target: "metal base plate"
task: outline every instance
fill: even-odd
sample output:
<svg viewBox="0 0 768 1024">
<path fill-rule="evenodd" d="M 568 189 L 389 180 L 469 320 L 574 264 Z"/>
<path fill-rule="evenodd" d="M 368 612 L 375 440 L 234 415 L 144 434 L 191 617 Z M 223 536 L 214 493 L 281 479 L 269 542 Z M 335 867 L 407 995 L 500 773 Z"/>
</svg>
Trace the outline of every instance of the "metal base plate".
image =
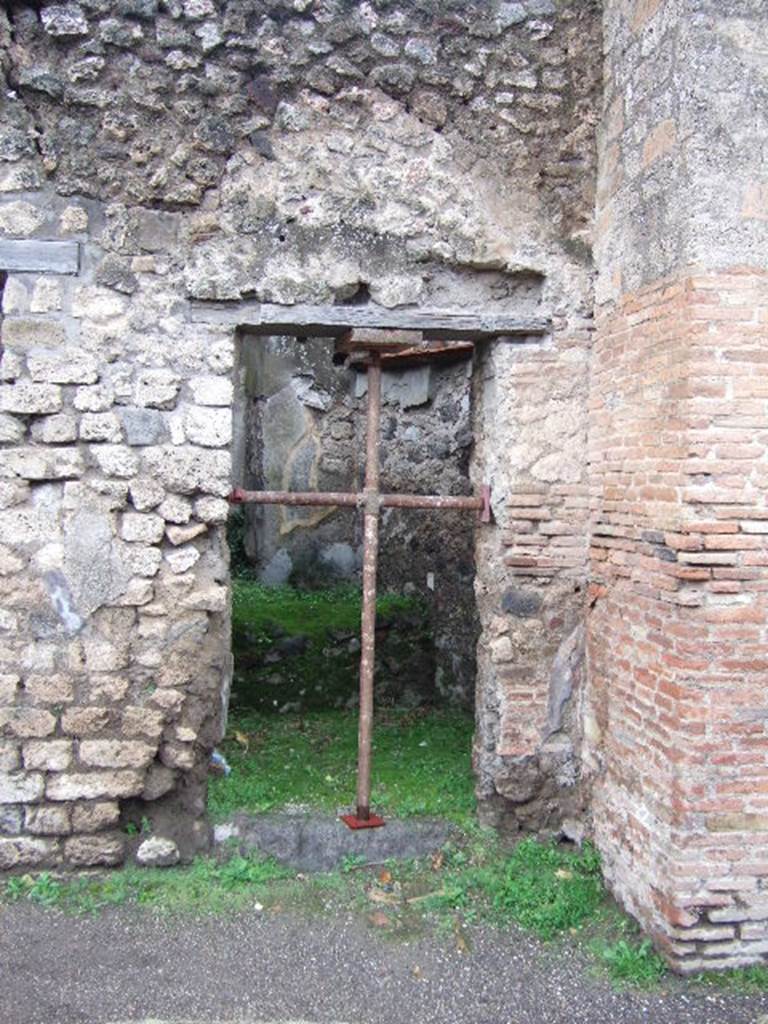
<svg viewBox="0 0 768 1024">
<path fill-rule="evenodd" d="M 385 824 L 384 819 L 374 814 L 370 814 L 367 819 L 358 818 L 355 814 L 340 815 L 340 820 L 346 824 L 349 828 L 354 830 L 380 827 Z"/>
</svg>

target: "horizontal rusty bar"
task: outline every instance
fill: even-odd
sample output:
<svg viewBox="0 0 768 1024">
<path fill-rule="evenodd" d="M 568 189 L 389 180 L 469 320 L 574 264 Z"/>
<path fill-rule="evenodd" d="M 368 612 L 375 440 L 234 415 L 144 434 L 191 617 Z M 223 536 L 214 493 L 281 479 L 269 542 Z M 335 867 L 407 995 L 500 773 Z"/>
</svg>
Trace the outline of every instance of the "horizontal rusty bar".
<svg viewBox="0 0 768 1024">
<path fill-rule="evenodd" d="M 250 491 L 235 489 L 229 496 L 230 503 L 280 504 L 300 506 L 331 506 L 362 507 L 366 505 L 366 492 L 304 492 Z M 486 502 L 483 496 L 441 496 L 410 494 L 379 494 L 378 499 L 379 507 L 440 510 L 445 509 L 472 510 L 483 511 Z"/>
</svg>

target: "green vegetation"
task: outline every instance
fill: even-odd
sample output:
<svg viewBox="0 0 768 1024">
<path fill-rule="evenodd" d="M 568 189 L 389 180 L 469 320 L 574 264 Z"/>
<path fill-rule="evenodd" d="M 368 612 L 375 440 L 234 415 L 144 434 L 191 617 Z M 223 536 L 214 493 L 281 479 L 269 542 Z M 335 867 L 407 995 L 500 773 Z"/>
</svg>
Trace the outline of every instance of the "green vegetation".
<svg viewBox="0 0 768 1024">
<path fill-rule="evenodd" d="M 651 987 L 659 983 L 667 972 L 666 964 L 654 950 L 650 940 L 632 941 L 621 939 L 612 944 L 607 944 L 597 948 L 596 952 L 607 969 L 612 980 L 618 983 L 644 988 Z"/>
<path fill-rule="evenodd" d="M 717 988 L 721 990 L 738 993 L 768 992 L 768 966 L 760 965 L 755 965 L 750 967 L 720 972 L 703 972 L 693 978 L 696 983 Z"/>
<path fill-rule="evenodd" d="M 309 712 L 304 717 L 263 715 L 255 712 L 233 715 L 223 751 L 233 770 L 231 775 L 210 780 L 209 805 L 213 816 L 220 818 L 238 810 L 260 812 L 298 803 L 333 812 L 354 799 L 357 746 L 357 717 L 340 711 Z M 377 714 L 374 728 L 372 805 L 379 811 L 395 816 L 434 815 L 462 824 L 471 822 L 475 806 L 471 768 L 473 717 L 462 711 L 427 709 L 401 710 L 385 709 Z"/>
<path fill-rule="evenodd" d="M 291 587 L 267 587 L 248 579 L 234 579 L 233 583 L 232 612 L 232 638 L 235 661 L 232 702 L 234 709 L 254 709 L 267 712 L 344 707 L 355 701 L 358 681 L 361 595 L 358 587 L 341 586 L 325 590 L 298 590 Z M 378 599 L 377 614 L 379 627 L 395 626 L 395 634 L 403 634 L 391 652 L 403 666 L 431 643 L 425 607 L 417 599 L 395 594 L 382 594 Z M 380 670 L 377 686 L 380 705 L 388 684 Z"/>
</svg>

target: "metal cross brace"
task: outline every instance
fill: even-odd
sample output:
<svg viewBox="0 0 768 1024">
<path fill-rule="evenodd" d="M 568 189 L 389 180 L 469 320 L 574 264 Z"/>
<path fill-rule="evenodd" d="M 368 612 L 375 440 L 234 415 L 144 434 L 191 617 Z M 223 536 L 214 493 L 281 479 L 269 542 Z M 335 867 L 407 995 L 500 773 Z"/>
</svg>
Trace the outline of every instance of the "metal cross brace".
<svg viewBox="0 0 768 1024">
<path fill-rule="evenodd" d="M 384 820 L 370 811 L 374 660 L 375 652 L 376 589 L 380 511 L 387 507 L 418 509 L 457 509 L 478 511 L 480 522 L 491 522 L 490 487 L 486 483 L 478 496 L 451 496 L 381 493 L 379 449 L 381 404 L 381 346 L 376 344 L 369 331 L 361 331 L 358 345 L 355 331 L 351 337 L 353 347 L 366 352 L 368 372 L 366 455 L 364 491 L 358 493 L 340 492 L 294 492 L 233 490 L 229 498 L 231 503 L 278 504 L 312 506 L 352 506 L 364 510 L 364 524 L 360 680 L 356 814 L 342 815 L 342 820 L 352 829 L 376 827 L 384 824 Z"/>
</svg>

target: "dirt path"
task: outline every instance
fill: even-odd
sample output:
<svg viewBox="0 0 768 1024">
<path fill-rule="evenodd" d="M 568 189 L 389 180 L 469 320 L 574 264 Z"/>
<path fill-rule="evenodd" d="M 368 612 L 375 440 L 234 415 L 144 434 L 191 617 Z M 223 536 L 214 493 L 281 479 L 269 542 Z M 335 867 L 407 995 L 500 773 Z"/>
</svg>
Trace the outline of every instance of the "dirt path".
<svg viewBox="0 0 768 1024">
<path fill-rule="evenodd" d="M 748 996 L 725 994 L 674 981 L 663 993 L 616 992 L 606 980 L 594 976 L 576 951 L 543 946 L 525 934 L 476 928 L 471 934 L 471 950 L 462 954 L 437 937 L 397 943 L 350 917 L 304 919 L 293 915 L 240 914 L 236 916 L 199 919 L 159 917 L 148 912 L 120 909 L 92 917 L 77 917 L 22 904 L 0 907 L 0 1021 L 4 1024 L 105 1024 L 109 1022 L 170 1021 L 196 1024 L 271 1021 L 347 1022 L 358 1024 L 647 1024 L 768 1024 L 768 994 Z"/>
</svg>

